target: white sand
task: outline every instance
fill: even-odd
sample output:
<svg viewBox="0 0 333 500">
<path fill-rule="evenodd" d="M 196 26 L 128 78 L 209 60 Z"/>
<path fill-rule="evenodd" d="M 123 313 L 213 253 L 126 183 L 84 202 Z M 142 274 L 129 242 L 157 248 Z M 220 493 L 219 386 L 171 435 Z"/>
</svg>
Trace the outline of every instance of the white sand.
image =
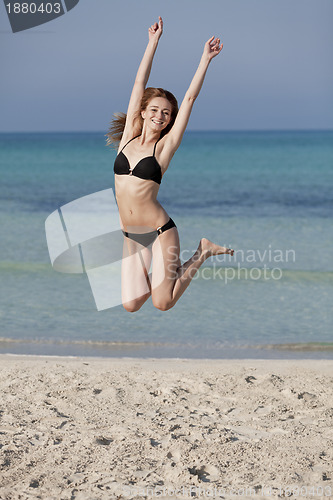
<svg viewBox="0 0 333 500">
<path fill-rule="evenodd" d="M 0 499 L 5 500 L 38 498 L 45 499 L 200 498 L 269 498 L 288 495 L 288 486 L 304 487 L 293 498 L 329 498 L 333 493 L 333 361 L 189 360 L 153 360 L 6 356 L 0 357 L 1 368 L 0 445 Z"/>
</svg>

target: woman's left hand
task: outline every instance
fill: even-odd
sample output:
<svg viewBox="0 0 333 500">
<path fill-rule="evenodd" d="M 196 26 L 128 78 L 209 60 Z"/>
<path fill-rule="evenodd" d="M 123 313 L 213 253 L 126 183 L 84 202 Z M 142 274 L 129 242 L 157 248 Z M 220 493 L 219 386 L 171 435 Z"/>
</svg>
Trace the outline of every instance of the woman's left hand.
<svg viewBox="0 0 333 500">
<path fill-rule="evenodd" d="M 219 38 L 215 38 L 213 35 L 206 43 L 204 47 L 204 53 L 208 58 L 209 62 L 211 60 L 218 55 L 221 51 L 223 47 L 223 43 L 221 43 Z"/>
</svg>

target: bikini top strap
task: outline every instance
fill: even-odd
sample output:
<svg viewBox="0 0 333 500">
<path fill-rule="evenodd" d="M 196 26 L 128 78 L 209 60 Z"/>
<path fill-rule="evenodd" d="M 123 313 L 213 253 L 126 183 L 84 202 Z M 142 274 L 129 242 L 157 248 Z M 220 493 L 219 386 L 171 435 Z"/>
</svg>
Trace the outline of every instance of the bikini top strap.
<svg viewBox="0 0 333 500">
<path fill-rule="evenodd" d="M 162 137 L 160 137 L 156 142 L 154 146 L 153 155 L 155 158 L 155 152 L 157 143 L 161 140 Z"/>
<path fill-rule="evenodd" d="M 139 135 L 137 136 L 136 136 L 129 140 L 123 147 L 120 152 L 122 152 L 125 147 L 132 141 L 137 138 L 141 136 Z"/>
</svg>

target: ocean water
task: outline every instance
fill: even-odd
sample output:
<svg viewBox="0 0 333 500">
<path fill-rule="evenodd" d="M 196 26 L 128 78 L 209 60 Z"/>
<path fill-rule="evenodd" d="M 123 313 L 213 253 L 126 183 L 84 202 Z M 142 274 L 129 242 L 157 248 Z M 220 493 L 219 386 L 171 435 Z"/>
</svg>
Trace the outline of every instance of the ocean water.
<svg viewBox="0 0 333 500">
<path fill-rule="evenodd" d="M 333 255 L 332 251 L 333 229 L 333 131 L 284 132 L 187 132 L 161 184 L 159 200 L 176 223 L 180 234 L 182 261 L 187 260 L 203 236 L 235 249 L 235 257 L 215 257 L 208 260 L 174 308 L 165 312 L 155 309 L 149 300 L 136 314 L 127 313 L 121 305 L 98 312 L 86 274 L 65 274 L 56 272 L 51 265 L 46 242 L 44 225 L 47 217 L 61 206 L 86 195 L 114 187 L 113 164 L 116 153 L 106 147 L 103 133 L 64 133 L 0 134 L 0 218 L 1 222 L 0 263 L 1 318 L 0 353 L 161 357 L 224 358 L 333 358 Z"/>
</svg>

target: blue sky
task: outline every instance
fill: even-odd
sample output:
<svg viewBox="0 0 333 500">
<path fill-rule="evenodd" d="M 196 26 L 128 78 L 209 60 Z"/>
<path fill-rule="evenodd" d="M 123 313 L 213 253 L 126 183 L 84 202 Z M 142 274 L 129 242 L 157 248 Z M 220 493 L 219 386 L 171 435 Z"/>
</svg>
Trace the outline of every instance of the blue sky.
<svg viewBox="0 0 333 500">
<path fill-rule="evenodd" d="M 220 36 L 224 43 L 223 51 L 210 65 L 202 91 L 195 105 L 188 129 L 197 130 L 333 129 L 333 29 L 333 2 L 329 0 L 192 0 L 80 0 L 79 4 L 64 16 L 36 28 L 12 34 L 4 5 L 0 4 L 1 117 L 0 131 L 105 131 L 114 111 L 125 111 L 135 74 L 147 42 L 147 28 L 161 15 L 164 21 L 164 31 L 154 62 L 149 85 L 163 87 L 171 91 L 181 101 L 199 62 L 205 41 L 212 35 Z"/>
</svg>

